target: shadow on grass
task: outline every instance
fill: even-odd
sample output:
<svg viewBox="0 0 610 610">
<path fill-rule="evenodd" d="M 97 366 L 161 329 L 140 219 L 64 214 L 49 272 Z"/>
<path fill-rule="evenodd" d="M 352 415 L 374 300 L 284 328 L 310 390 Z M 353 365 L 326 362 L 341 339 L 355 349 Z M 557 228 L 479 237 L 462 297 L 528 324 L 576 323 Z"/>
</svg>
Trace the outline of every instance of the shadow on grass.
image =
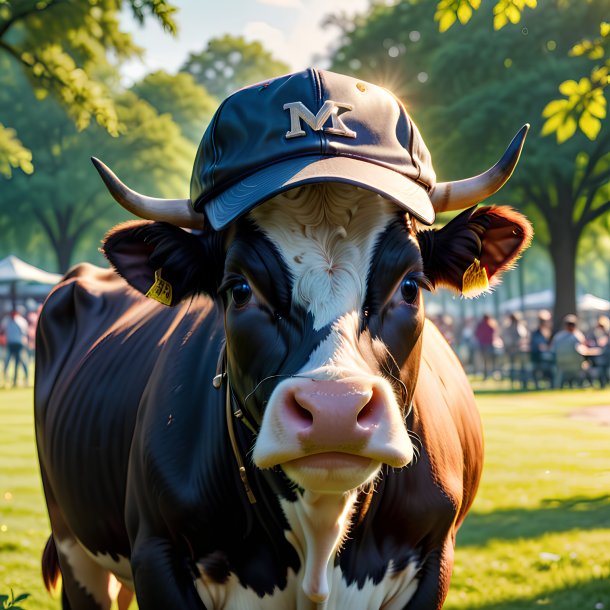
<svg viewBox="0 0 610 610">
<path fill-rule="evenodd" d="M 458 534 L 458 543 L 459 547 L 470 546 L 482 546 L 492 539 L 503 540 L 512 540 L 520 538 L 535 538 L 546 533 L 563 532 L 577 529 L 584 530 L 591 529 L 610 528 L 610 494 L 596 497 L 579 496 L 567 499 L 545 499 L 539 508 L 531 509 L 519 509 L 497 510 L 490 513 L 483 513 L 470 512 Z"/>
<path fill-rule="evenodd" d="M 610 588 L 606 579 L 596 578 L 591 580 L 542 593 L 536 596 L 524 597 L 472 607 L 471 610 L 542 610 L 546 609 L 553 610 L 583 610 L 608 609 L 610 605 Z"/>
</svg>

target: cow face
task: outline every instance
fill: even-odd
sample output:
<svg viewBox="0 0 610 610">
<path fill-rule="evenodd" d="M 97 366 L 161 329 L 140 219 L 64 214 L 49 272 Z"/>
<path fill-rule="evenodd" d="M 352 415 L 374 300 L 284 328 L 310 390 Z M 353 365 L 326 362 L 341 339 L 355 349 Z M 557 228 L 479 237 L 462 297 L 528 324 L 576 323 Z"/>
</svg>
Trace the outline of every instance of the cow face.
<svg viewBox="0 0 610 610">
<path fill-rule="evenodd" d="M 135 223 L 112 231 L 103 248 L 113 264 L 130 283 L 145 293 L 162 278 L 173 287 L 167 304 L 174 304 L 191 292 L 205 291 L 224 303 L 227 352 L 227 370 L 231 389 L 249 424 L 258 432 L 252 456 L 255 464 L 262 469 L 279 467 L 299 486 L 312 492 L 341 493 L 358 487 L 373 479 L 383 464 L 397 468 L 411 463 L 413 449 L 405 422 L 417 378 L 424 316 L 420 288 L 441 284 L 460 292 L 474 293 L 494 282 L 527 243 L 532 232 L 526 220 L 514 211 L 503 208 L 469 209 L 439 231 L 416 232 L 395 205 L 373 193 L 347 185 L 330 183 L 305 186 L 280 195 L 264 203 L 221 235 L 211 231 L 200 237 L 160 223 Z"/>
<path fill-rule="evenodd" d="M 373 193 L 338 184 L 318 184 L 294 190 L 270 200 L 254 211 L 247 222 L 240 223 L 228 248 L 222 290 L 225 296 L 227 345 L 229 379 L 239 401 L 260 430 L 253 452 L 254 463 L 261 468 L 279 467 L 302 488 L 320 492 L 341 492 L 358 487 L 375 476 L 382 463 L 399 468 L 411 462 L 413 451 L 404 421 L 417 376 L 420 336 L 424 324 L 420 288 L 426 281 L 417 243 L 396 207 Z"/>
</svg>

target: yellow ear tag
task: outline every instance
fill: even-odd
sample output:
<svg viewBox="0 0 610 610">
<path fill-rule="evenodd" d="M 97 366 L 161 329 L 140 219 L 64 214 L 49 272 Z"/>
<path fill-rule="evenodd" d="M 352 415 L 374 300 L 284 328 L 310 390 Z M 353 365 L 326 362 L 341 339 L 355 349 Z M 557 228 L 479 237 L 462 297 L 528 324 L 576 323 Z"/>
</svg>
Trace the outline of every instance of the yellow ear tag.
<svg viewBox="0 0 610 610">
<path fill-rule="evenodd" d="M 475 258 L 473 263 L 467 268 L 463 275 L 462 282 L 462 294 L 467 297 L 472 297 L 477 296 L 489 288 L 489 283 L 487 273 L 484 267 L 481 266 L 479 260 Z"/>
<path fill-rule="evenodd" d="M 161 269 L 155 270 L 155 281 L 145 296 L 155 300 L 165 305 L 170 306 L 172 301 L 172 285 L 161 277 Z"/>
</svg>

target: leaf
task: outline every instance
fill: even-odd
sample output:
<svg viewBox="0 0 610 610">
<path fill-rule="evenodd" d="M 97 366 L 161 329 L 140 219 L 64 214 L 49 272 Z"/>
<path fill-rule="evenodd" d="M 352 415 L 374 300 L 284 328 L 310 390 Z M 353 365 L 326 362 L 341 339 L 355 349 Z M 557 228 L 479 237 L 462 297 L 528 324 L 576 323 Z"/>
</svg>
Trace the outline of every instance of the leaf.
<svg viewBox="0 0 610 610">
<path fill-rule="evenodd" d="M 519 22 L 521 18 L 521 11 L 514 4 L 507 6 L 505 12 L 506 16 L 511 22 L 511 23 L 515 24 Z"/>
<path fill-rule="evenodd" d="M 556 131 L 557 142 L 561 143 L 565 141 L 574 135 L 577 127 L 577 123 L 573 116 L 568 115 L 565 120 L 558 127 Z"/>
<path fill-rule="evenodd" d="M 592 115 L 597 118 L 602 119 L 606 117 L 606 99 L 602 96 L 594 96 L 591 100 L 587 105 L 587 111 Z"/>
<path fill-rule="evenodd" d="M 541 116 L 545 117 L 549 117 L 557 113 L 562 112 L 568 109 L 569 104 L 567 100 L 563 99 L 553 100 L 546 105 Z"/>
<path fill-rule="evenodd" d="M 573 95 L 578 93 L 578 83 L 574 80 L 566 80 L 560 84 L 559 89 L 561 93 L 567 96 Z"/>
<path fill-rule="evenodd" d="M 26 148 L 18 138 L 14 129 L 6 128 L 0 122 L 0 174 L 5 176 L 6 178 L 10 178 L 12 174 L 11 168 L 19 169 L 27 174 L 33 173 L 32 154 L 30 150 Z"/>
<path fill-rule="evenodd" d="M 467 3 L 462 2 L 459 6 L 457 10 L 457 16 L 461 24 L 465 24 L 469 21 L 471 17 L 473 12 L 471 7 Z"/>
<path fill-rule="evenodd" d="M 499 30 L 503 28 L 508 22 L 508 20 L 505 14 L 501 13 L 502 14 L 495 15 L 494 18 L 493 24 L 494 30 Z"/>
<path fill-rule="evenodd" d="M 601 129 L 601 121 L 593 116 L 588 112 L 584 111 L 580 117 L 578 125 L 581 130 L 591 141 L 595 140 L 598 134 Z"/>
<path fill-rule="evenodd" d="M 442 11 L 439 10 L 435 15 L 435 20 L 439 21 L 439 32 L 444 32 L 452 26 L 456 20 L 456 13 L 451 9 L 446 9 Z"/>
<path fill-rule="evenodd" d="M 556 113 L 544 123 L 541 133 L 542 136 L 546 136 L 556 131 L 563 122 L 566 115 L 565 113 Z"/>
<path fill-rule="evenodd" d="M 23 593 L 15 598 L 14 601 L 14 602 L 18 602 L 23 601 L 32 595 L 29 593 Z"/>
</svg>

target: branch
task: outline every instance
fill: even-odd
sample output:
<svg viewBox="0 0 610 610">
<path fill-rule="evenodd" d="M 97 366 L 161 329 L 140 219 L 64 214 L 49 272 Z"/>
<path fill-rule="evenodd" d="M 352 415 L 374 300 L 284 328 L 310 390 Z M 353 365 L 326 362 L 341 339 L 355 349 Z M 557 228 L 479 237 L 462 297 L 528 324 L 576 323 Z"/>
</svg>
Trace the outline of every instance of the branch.
<svg viewBox="0 0 610 610">
<path fill-rule="evenodd" d="M 527 196 L 539 207 L 543 215 L 546 217 L 550 216 L 552 212 L 552 208 L 548 202 L 548 199 L 546 199 L 540 194 L 536 194 L 531 186 L 523 186 Z"/>
<path fill-rule="evenodd" d="M 597 218 L 602 215 L 610 209 L 610 199 L 593 210 L 589 210 L 588 215 L 581 217 L 581 221 L 583 226 L 589 223 Z"/>
<path fill-rule="evenodd" d="M 107 211 L 116 206 L 114 203 L 109 203 L 96 210 L 95 213 L 84 219 L 78 224 L 73 234 L 77 235 L 83 232 L 91 224 Z"/>
<path fill-rule="evenodd" d="M 22 64 L 31 70 L 35 64 L 39 64 L 43 66 L 44 70 L 44 76 L 38 76 L 39 79 L 45 78 L 50 81 L 54 81 L 64 87 L 70 86 L 67 82 L 59 78 L 56 74 L 51 71 L 46 63 L 37 56 L 32 53 L 31 54 L 35 61 L 30 62 L 25 59 L 19 50 L 0 39 L 0 48 L 4 49 Z"/>
<path fill-rule="evenodd" d="M 610 136 L 606 138 L 600 138 L 594 151 L 589 157 L 585 171 L 579 184 L 574 191 L 573 196 L 574 200 L 578 199 L 584 190 L 586 182 L 598 161 L 607 151 L 610 143 Z"/>
<path fill-rule="evenodd" d="M 33 214 L 40 223 L 45 231 L 54 249 L 57 250 L 58 248 L 58 241 L 53 231 L 52 227 L 50 223 L 42 213 L 37 214 Z"/>
<path fill-rule="evenodd" d="M 27 10 L 17 14 L 15 14 L 0 27 L 0 39 L 4 36 L 9 29 L 17 22 L 36 12 L 42 12 L 58 4 L 65 2 L 69 2 L 71 0 L 50 0 L 47 4 L 43 6 L 42 3 L 37 3 Z"/>
</svg>

